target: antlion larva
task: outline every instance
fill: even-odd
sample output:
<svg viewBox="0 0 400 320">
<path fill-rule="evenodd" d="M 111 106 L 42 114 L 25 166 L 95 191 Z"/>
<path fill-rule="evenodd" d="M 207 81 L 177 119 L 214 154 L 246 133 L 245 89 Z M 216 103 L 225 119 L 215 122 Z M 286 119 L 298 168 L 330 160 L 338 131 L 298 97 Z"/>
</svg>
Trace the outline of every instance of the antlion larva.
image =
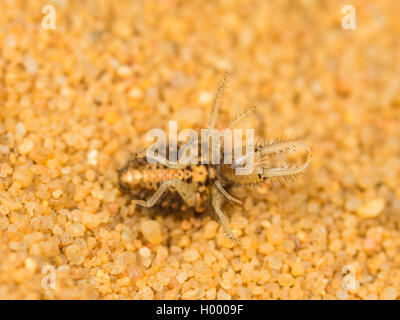
<svg viewBox="0 0 400 320">
<path fill-rule="evenodd" d="M 176 210 L 185 210 L 190 207 L 199 212 L 203 212 L 211 206 L 216 213 L 227 237 L 235 243 L 240 245 L 240 240 L 231 230 L 226 217 L 221 208 L 225 199 L 241 204 L 241 201 L 230 195 L 229 190 L 236 185 L 252 185 L 265 183 L 270 179 L 283 177 L 291 179 L 302 173 L 310 163 L 311 151 L 309 147 L 300 142 L 280 139 L 269 143 L 251 145 L 251 152 L 229 163 L 224 162 L 224 145 L 222 141 L 217 145 L 221 161 L 213 165 L 210 160 L 205 164 L 199 156 L 196 163 L 181 164 L 169 161 L 168 155 L 159 155 L 153 159 L 144 151 L 138 153 L 119 173 L 120 184 L 123 191 L 131 195 L 134 203 L 140 206 L 147 207 L 158 206 L 162 208 Z M 212 112 L 207 129 L 210 135 L 215 133 L 215 124 L 222 101 L 222 97 L 227 80 L 227 73 L 221 81 L 213 102 Z M 307 157 L 302 165 L 292 165 L 286 164 L 275 167 L 276 159 L 297 149 L 302 148 L 307 151 Z M 250 109 L 228 125 L 228 130 L 233 128 L 254 109 Z M 237 169 L 244 168 L 249 162 L 251 158 L 252 171 L 247 174 L 237 174 Z M 209 147 L 208 141 L 197 142 L 200 147 Z M 222 140 L 223 136 L 219 133 L 217 139 Z"/>
</svg>

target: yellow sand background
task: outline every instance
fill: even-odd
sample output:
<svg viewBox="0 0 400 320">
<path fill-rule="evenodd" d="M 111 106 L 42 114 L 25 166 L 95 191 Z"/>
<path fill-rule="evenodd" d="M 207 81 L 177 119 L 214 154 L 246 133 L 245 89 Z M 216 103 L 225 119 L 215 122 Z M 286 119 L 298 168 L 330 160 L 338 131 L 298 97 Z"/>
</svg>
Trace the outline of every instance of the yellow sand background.
<svg viewBox="0 0 400 320">
<path fill-rule="evenodd" d="M 392 0 L 372 1 L 291 0 L 273 1 L 199 1 L 154 0 L 144 1 L 2 1 L 0 8 L 0 298 L 7 299 L 397 299 L 400 291 L 400 82 L 400 2 Z M 292 184 L 244 190 L 244 207 L 225 206 L 231 225 L 241 236 L 243 248 L 229 246 L 213 214 L 194 215 L 177 213 L 170 215 L 134 207 L 119 190 L 117 172 L 137 149 L 144 146 L 145 133 L 152 128 L 167 128 L 168 120 L 179 120 L 179 128 L 203 128 L 210 113 L 211 101 L 219 80 L 225 70 L 232 72 L 219 124 L 225 123 L 251 106 L 257 106 L 257 113 L 246 123 L 264 137 L 298 136 L 313 149 L 312 164 L 304 176 Z M 344 30 L 341 25 L 342 6 L 350 3 L 356 7 L 356 30 Z M 56 10 L 56 30 L 42 29 L 42 6 L 52 4 Z M 51 281 L 53 274 L 56 280 L 54 290 Z"/>
</svg>

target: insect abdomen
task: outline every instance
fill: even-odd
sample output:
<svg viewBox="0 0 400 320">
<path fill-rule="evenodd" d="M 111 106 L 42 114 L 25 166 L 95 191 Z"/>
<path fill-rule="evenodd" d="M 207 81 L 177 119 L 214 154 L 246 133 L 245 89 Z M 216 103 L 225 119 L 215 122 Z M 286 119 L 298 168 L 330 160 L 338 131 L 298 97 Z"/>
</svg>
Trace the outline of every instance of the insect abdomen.
<svg viewBox="0 0 400 320">
<path fill-rule="evenodd" d="M 209 197 L 208 190 L 209 179 L 207 167 L 203 165 L 189 165 L 181 169 L 173 169 L 161 164 L 148 164 L 144 158 L 134 157 L 119 173 L 119 179 L 122 190 L 134 199 L 143 200 L 148 200 L 165 181 L 174 180 L 178 180 L 184 182 L 187 187 L 196 191 L 197 195 L 196 212 L 200 208 L 204 207 L 203 204 Z M 165 192 L 156 205 L 165 209 L 179 209 L 185 211 L 188 207 L 177 192 L 172 188 Z"/>
</svg>

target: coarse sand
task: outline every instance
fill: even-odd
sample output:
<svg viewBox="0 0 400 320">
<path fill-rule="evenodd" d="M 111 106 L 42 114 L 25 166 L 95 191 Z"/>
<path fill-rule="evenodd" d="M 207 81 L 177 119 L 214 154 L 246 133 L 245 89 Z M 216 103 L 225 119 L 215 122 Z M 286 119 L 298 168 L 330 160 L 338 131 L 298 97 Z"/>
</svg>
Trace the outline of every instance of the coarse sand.
<svg viewBox="0 0 400 320">
<path fill-rule="evenodd" d="M 0 299 L 399 299 L 400 284 L 400 2 L 391 0 L 351 0 L 356 10 L 356 29 L 342 29 L 342 7 L 348 2 L 324 0 L 240 1 L 163 0 L 11 1 L 1 0 L 0 8 Z M 232 72 L 219 122 L 221 126 L 253 105 L 258 109 L 245 125 L 254 128 L 259 136 L 272 139 L 283 135 L 297 137 L 311 147 L 313 154 L 311 165 L 298 181 L 239 190 L 245 199 L 243 207 L 227 204 L 224 208 L 233 229 L 240 234 L 243 246 L 234 248 L 224 236 L 215 214 L 165 213 L 133 206 L 118 187 L 118 171 L 138 149 L 147 146 L 146 133 L 153 128 L 167 129 L 169 120 L 177 120 L 180 128 L 204 128 L 210 113 L 212 100 L 219 80 L 225 70 Z M 51 3 L 56 11 L 55 29 L 46 29 L 42 7 Z"/>
</svg>

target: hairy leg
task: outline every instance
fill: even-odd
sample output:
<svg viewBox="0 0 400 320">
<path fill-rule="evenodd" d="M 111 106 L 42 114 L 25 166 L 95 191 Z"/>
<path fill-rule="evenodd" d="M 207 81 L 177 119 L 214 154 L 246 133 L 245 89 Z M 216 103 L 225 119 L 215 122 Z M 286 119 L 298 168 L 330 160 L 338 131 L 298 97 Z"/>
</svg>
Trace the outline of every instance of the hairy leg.
<svg viewBox="0 0 400 320">
<path fill-rule="evenodd" d="M 208 126 L 208 130 L 214 129 L 219 110 L 222 104 L 222 99 L 226 84 L 228 80 L 228 78 L 230 74 L 229 72 L 225 72 L 225 73 L 219 84 L 216 94 L 214 98 L 213 103 L 211 115 Z"/>
<path fill-rule="evenodd" d="M 165 181 L 157 190 L 147 201 L 145 200 L 131 200 L 136 204 L 145 207 L 151 207 L 158 201 L 165 191 L 174 184 L 175 180 L 168 180 L 170 181 Z"/>
<path fill-rule="evenodd" d="M 221 208 L 223 201 L 223 196 L 221 192 L 216 188 L 218 187 L 212 187 L 212 204 L 214 209 L 218 216 L 220 222 L 224 230 L 225 234 L 225 236 L 235 244 L 241 245 L 240 239 L 232 232 L 229 226 L 229 224 L 225 215 L 222 211 Z"/>
<path fill-rule="evenodd" d="M 242 205 L 242 203 L 241 201 L 237 199 L 232 196 L 226 191 L 218 180 L 217 181 L 216 179 L 215 184 L 218 189 L 227 199 L 237 203 L 241 205 Z"/>
<path fill-rule="evenodd" d="M 256 110 L 256 108 L 254 107 L 252 107 L 243 113 L 233 121 L 229 124 L 227 128 L 229 129 L 234 127 L 239 123 L 245 119 L 250 113 Z"/>
<path fill-rule="evenodd" d="M 164 182 L 150 198 L 148 201 L 142 200 L 131 200 L 136 204 L 145 207 L 150 207 L 154 206 L 157 201 L 158 201 L 165 191 L 166 191 L 170 188 L 174 188 L 189 206 L 195 206 L 195 197 L 196 193 L 190 188 L 188 184 L 179 180 L 169 180 Z"/>
</svg>

